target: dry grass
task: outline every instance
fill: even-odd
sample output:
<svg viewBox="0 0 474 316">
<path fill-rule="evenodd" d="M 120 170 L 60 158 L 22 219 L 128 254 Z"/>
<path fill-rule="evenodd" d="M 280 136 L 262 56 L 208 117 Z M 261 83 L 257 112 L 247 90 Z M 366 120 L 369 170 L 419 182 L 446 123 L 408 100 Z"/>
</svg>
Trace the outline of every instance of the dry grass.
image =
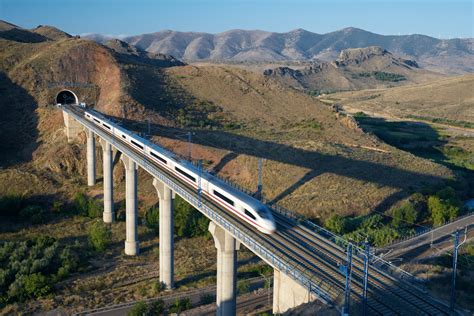
<svg viewBox="0 0 474 316">
<path fill-rule="evenodd" d="M 467 75 L 440 80 L 422 84 L 387 89 L 367 90 L 339 93 L 331 95 L 331 99 L 341 103 L 347 110 L 356 109 L 364 111 L 368 113 L 377 113 L 402 117 L 406 117 L 410 115 L 415 115 L 423 117 L 442 118 L 458 121 L 474 122 L 474 111 L 472 110 L 474 106 L 474 74 Z"/>
</svg>

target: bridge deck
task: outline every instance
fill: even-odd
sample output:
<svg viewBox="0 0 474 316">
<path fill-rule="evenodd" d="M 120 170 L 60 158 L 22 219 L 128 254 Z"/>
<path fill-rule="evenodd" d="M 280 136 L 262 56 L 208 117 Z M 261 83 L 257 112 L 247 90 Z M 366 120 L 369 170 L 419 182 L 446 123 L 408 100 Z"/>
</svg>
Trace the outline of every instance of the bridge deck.
<svg viewBox="0 0 474 316">
<path fill-rule="evenodd" d="M 189 202 L 205 215 L 228 231 L 237 239 L 257 255 L 274 268 L 286 274 L 308 289 L 324 302 L 340 305 L 343 299 L 344 293 L 345 276 L 340 271 L 339 266 L 345 263 L 346 257 L 345 251 L 332 241 L 300 224 L 278 213 L 274 212 L 277 225 L 277 232 L 271 235 L 266 235 L 256 230 L 246 223 L 236 218 L 204 196 L 202 206 L 199 208 L 197 192 L 179 179 L 144 156 L 121 139 L 106 133 L 91 122 L 84 118 L 83 109 L 71 105 L 63 106 L 63 110 L 70 114 L 83 125 L 110 143 L 119 150 L 136 161 L 139 165 L 153 176 L 158 178 L 166 183 L 179 195 Z M 449 315 L 447 306 L 431 299 L 426 293 L 411 285 L 395 278 L 371 266 L 369 272 L 368 298 L 369 314 L 376 315 Z M 363 263 L 361 259 L 354 255 L 353 260 L 353 275 L 351 285 L 351 308 L 353 312 L 361 313 L 361 297 L 363 289 Z"/>
</svg>

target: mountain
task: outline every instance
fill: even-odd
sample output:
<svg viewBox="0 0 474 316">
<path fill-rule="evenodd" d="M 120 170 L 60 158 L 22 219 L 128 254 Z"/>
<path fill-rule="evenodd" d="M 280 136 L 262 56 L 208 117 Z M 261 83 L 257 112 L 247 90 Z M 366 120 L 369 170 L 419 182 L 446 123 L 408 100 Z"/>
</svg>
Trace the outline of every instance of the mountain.
<svg viewBox="0 0 474 316">
<path fill-rule="evenodd" d="M 365 48 L 355 48 L 342 50 L 338 58 L 331 62 L 313 62 L 308 65 L 285 66 L 267 69 L 263 71 L 264 75 L 274 78 L 284 83 L 297 89 L 308 91 L 316 94 L 348 90 L 389 87 L 423 82 L 444 77 L 444 75 L 426 70 L 420 68 L 416 61 L 398 57 L 380 47 L 374 46 Z"/>
<path fill-rule="evenodd" d="M 279 33 L 256 30 L 231 30 L 223 33 L 213 34 L 198 32 L 181 32 L 166 30 L 154 33 L 125 37 L 124 41 L 150 52 L 167 54 L 183 60 L 194 61 L 210 60 L 215 61 L 237 61 L 257 62 L 307 60 L 333 61 L 343 49 L 379 46 L 393 53 L 408 59 L 415 59 L 423 68 L 439 71 L 450 74 L 474 72 L 474 42 L 473 38 L 463 39 L 438 39 L 420 34 L 396 36 L 391 35 L 385 36 L 350 27 L 334 32 L 323 34 L 317 34 L 301 29 L 294 30 L 286 33 Z M 86 36 L 100 42 L 104 42 L 108 37 L 93 34 Z"/>
</svg>

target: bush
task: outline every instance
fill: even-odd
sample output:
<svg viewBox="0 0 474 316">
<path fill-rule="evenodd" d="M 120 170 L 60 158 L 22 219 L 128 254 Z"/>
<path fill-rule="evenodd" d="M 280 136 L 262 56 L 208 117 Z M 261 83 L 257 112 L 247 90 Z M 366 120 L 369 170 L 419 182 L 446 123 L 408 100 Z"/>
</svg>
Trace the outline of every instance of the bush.
<svg viewBox="0 0 474 316">
<path fill-rule="evenodd" d="M 101 202 L 97 200 L 93 199 L 89 199 L 87 203 L 87 213 L 88 217 L 93 218 L 98 218 L 102 217 L 103 211 L 103 207 Z"/>
<path fill-rule="evenodd" d="M 149 302 L 148 310 L 148 314 L 151 316 L 155 316 L 162 315 L 164 311 L 164 307 L 165 305 L 163 300 L 159 299 L 150 303 Z"/>
<path fill-rule="evenodd" d="M 99 252 L 103 252 L 111 240 L 111 232 L 105 224 L 101 222 L 97 222 L 92 225 L 91 226 L 88 231 L 88 238 L 89 242 L 94 249 Z"/>
<path fill-rule="evenodd" d="M 127 313 L 128 316 L 144 316 L 148 315 L 148 308 L 147 304 L 143 301 L 139 301 L 141 302 L 136 303 Z"/>
<path fill-rule="evenodd" d="M 347 232 L 346 230 L 347 222 L 345 218 L 340 215 L 336 214 L 335 214 L 325 220 L 324 226 L 329 230 L 337 234 L 343 234 Z"/>
<path fill-rule="evenodd" d="M 242 294 L 248 293 L 250 288 L 250 284 L 249 281 L 245 280 L 238 282 L 237 287 L 237 293 L 241 295 Z"/>
<path fill-rule="evenodd" d="M 156 296 L 158 294 L 166 288 L 166 284 L 164 282 L 158 281 L 154 283 L 153 282 L 152 287 L 153 292 Z"/>
<path fill-rule="evenodd" d="M 170 313 L 179 313 L 186 310 L 190 309 L 192 306 L 189 298 L 186 298 L 182 299 L 176 299 L 172 306 L 169 308 Z"/>
<path fill-rule="evenodd" d="M 46 277 L 40 273 L 36 273 L 30 275 L 25 278 L 24 285 L 26 294 L 31 298 L 36 298 L 44 296 L 50 293 L 52 288 L 48 285 Z"/>
<path fill-rule="evenodd" d="M 80 192 L 77 192 L 74 197 L 74 208 L 76 212 L 78 215 L 87 216 L 88 214 L 88 201 L 87 197 L 84 193 Z"/>
<path fill-rule="evenodd" d="M 437 226 L 443 225 L 447 220 L 452 220 L 456 218 L 459 214 L 461 207 L 461 203 L 457 197 L 455 191 L 450 187 L 446 187 L 428 198 L 428 209 L 431 215 L 432 220 L 434 225 Z"/>
<path fill-rule="evenodd" d="M 416 222 L 418 215 L 418 213 L 415 208 L 413 204 L 409 202 L 404 202 L 401 206 L 396 208 L 392 210 L 392 225 L 396 228 L 411 226 Z"/>
<path fill-rule="evenodd" d="M 209 234 L 208 230 L 209 220 L 205 216 L 195 209 L 188 203 L 178 196 L 174 201 L 174 220 L 175 232 L 178 237 L 185 237 L 208 236 Z"/>
<path fill-rule="evenodd" d="M 155 207 L 151 207 L 153 208 L 148 209 L 145 214 L 145 220 L 147 227 L 158 230 L 159 226 L 159 209 Z"/>
</svg>

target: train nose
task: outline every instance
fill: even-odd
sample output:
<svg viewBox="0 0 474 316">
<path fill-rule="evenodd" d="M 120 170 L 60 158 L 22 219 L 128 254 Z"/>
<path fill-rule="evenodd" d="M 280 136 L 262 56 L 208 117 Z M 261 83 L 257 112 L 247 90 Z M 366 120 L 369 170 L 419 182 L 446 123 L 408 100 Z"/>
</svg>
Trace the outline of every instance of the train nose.
<svg viewBox="0 0 474 316">
<path fill-rule="evenodd" d="M 271 234 L 272 233 L 276 231 L 276 225 L 274 221 L 267 220 L 266 222 L 266 226 L 268 230 L 269 230 Z"/>
</svg>

